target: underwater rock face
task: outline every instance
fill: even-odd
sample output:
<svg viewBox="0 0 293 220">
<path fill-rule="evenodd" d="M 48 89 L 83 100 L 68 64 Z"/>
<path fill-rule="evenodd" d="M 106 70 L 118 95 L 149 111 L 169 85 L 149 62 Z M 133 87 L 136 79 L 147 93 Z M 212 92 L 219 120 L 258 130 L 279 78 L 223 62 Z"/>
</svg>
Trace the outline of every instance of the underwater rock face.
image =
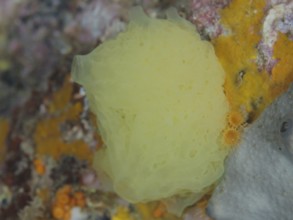
<svg viewBox="0 0 293 220">
<path fill-rule="evenodd" d="M 292 219 L 293 213 L 293 150 L 293 84 L 290 89 L 283 95 L 278 98 L 272 105 L 267 108 L 255 123 L 248 127 L 244 132 L 242 140 L 236 149 L 226 161 L 226 172 L 224 177 L 214 192 L 207 209 L 209 215 L 216 220 L 244 220 L 251 219 L 255 220 Z"/>
</svg>

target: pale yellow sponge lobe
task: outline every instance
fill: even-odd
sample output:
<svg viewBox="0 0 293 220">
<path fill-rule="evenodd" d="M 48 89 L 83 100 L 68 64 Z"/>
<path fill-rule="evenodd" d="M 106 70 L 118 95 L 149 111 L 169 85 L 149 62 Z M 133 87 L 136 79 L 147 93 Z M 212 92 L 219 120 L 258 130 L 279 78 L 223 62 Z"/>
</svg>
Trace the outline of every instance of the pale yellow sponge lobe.
<svg viewBox="0 0 293 220">
<path fill-rule="evenodd" d="M 222 87 L 225 75 L 212 46 L 209 42 L 202 41 L 192 25 L 180 18 L 174 11 L 170 11 L 167 19 L 156 19 L 147 17 L 139 8 L 132 10 L 131 20 L 125 31 L 115 38 L 105 42 L 88 55 L 76 57 L 73 66 L 73 79 L 84 86 L 92 111 L 96 114 L 99 130 L 105 144 L 105 148 L 96 152 L 94 166 L 99 172 L 103 171 L 110 179 L 116 192 L 124 198 L 132 202 L 142 202 L 166 198 L 177 195 L 195 195 L 197 200 L 208 188 L 220 178 L 224 170 L 223 163 L 228 151 L 221 145 L 220 136 L 225 126 L 228 106 Z"/>
</svg>

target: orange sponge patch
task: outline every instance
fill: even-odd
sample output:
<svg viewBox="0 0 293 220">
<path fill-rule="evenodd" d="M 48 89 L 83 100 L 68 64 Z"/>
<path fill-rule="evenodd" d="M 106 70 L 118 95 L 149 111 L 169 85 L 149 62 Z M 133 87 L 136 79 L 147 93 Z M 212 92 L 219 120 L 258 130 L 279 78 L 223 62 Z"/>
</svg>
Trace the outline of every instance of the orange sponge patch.
<svg viewBox="0 0 293 220">
<path fill-rule="evenodd" d="M 37 155 L 48 155 L 58 159 L 63 154 L 69 155 L 73 155 L 80 159 L 84 159 L 92 162 L 92 153 L 88 145 L 82 140 L 76 140 L 71 142 L 67 142 L 62 139 L 61 129 L 60 128 L 61 124 L 67 121 L 78 121 L 81 113 L 82 113 L 82 103 L 78 102 L 74 103 L 70 100 L 73 92 L 73 84 L 67 79 L 61 89 L 54 94 L 51 101 L 48 106 L 49 115 L 40 120 L 36 127 L 34 135 L 34 139 L 36 144 L 36 151 Z"/>
<path fill-rule="evenodd" d="M 240 111 L 241 107 L 248 113 L 253 112 L 253 114 L 258 115 L 264 108 L 268 102 L 268 87 L 269 77 L 267 73 L 258 71 L 256 62 L 257 54 L 256 46 L 260 42 L 261 38 L 260 32 L 266 1 L 262 0 L 258 1 L 235 0 L 230 3 L 230 5 L 221 11 L 221 20 L 225 27 L 231 31 L 231 33 L 227 35 L 223 35 L 214 40 L 215 51 L 226 72 L 226 79 L 224 87 L 232 111 Z M 237 12 L 237 16 L 235 16 L 235 12 Z"/>
<path fill-rule="evenodd" d="M 71 210 L 72 208 L 77 206 L 81 208 L 85 207 L 86 204 L 85 197 L 84 193 L 80 191 L 74 191 L 72 187 L 70 185 L 66 185 L 62 187 L 56 192 L 56 196 L 53 202 L 52 211 L 52 215 L 55 219 L 60 220 L 69 220 L 71 217 Z"/>
</svg>

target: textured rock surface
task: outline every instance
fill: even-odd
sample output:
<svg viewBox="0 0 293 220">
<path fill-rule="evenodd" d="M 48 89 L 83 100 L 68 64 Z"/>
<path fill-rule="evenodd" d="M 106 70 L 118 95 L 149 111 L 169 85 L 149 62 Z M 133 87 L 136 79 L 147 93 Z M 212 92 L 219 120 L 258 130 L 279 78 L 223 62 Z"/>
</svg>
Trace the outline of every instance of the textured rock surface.
<svg viewBox="0 0 293 220">
<path fill-rule="evenodd" d="M 217 220 L 244 220 L 251 219 L 255 220 L 292 219 L 293 213 L 293 150 L 293 84 L 291 88 L 264 111 L 257 121 L 245 130 L 242 141 L 236 149 L 226 161 L 226 172 L 222 181 L 216 189 L 208 205 L 208 212 L 210 216 Z"/>
</svg>

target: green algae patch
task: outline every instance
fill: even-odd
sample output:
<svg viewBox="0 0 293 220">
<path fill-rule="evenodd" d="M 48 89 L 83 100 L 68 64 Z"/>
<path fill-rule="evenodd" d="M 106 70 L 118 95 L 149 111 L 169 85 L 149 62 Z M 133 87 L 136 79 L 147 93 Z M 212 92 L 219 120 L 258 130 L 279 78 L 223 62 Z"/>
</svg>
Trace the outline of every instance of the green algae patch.
<svg viewBox="0 0 293 220">
<path fill-rule="evenodd" d="M 207 189 L 221 177 L 224 171 L 223 163 L 227 153 L 227 148 L 223 147 L 220 141 L 221 132 L 225 128 L 228 105 L 222 86 L 224 82 L 225 74 L 210 43 L 202 40 L 192 25 L 179 17 L 175 11 L 169 11 L 167 19 L 156 19 L 147 17 L 140 8 L 134 8 L 131 13 L 131 20 L 125 31 L 113 39 L 106 41 L 88 55 L 76 57 L 73 64 L 73 79 L 84 87 L 92 110 L 96 115 L 98 125 L 105 147 L 95 153 L 94 166 L 99 172 L 108 175 L 115 191 L 122 197 L 132 202 L 145 202 L 177 196 L 183 197 L 188 194 L 188 198 L 183 206 L 187 206 L 199 199 Z"/>
</svg>

